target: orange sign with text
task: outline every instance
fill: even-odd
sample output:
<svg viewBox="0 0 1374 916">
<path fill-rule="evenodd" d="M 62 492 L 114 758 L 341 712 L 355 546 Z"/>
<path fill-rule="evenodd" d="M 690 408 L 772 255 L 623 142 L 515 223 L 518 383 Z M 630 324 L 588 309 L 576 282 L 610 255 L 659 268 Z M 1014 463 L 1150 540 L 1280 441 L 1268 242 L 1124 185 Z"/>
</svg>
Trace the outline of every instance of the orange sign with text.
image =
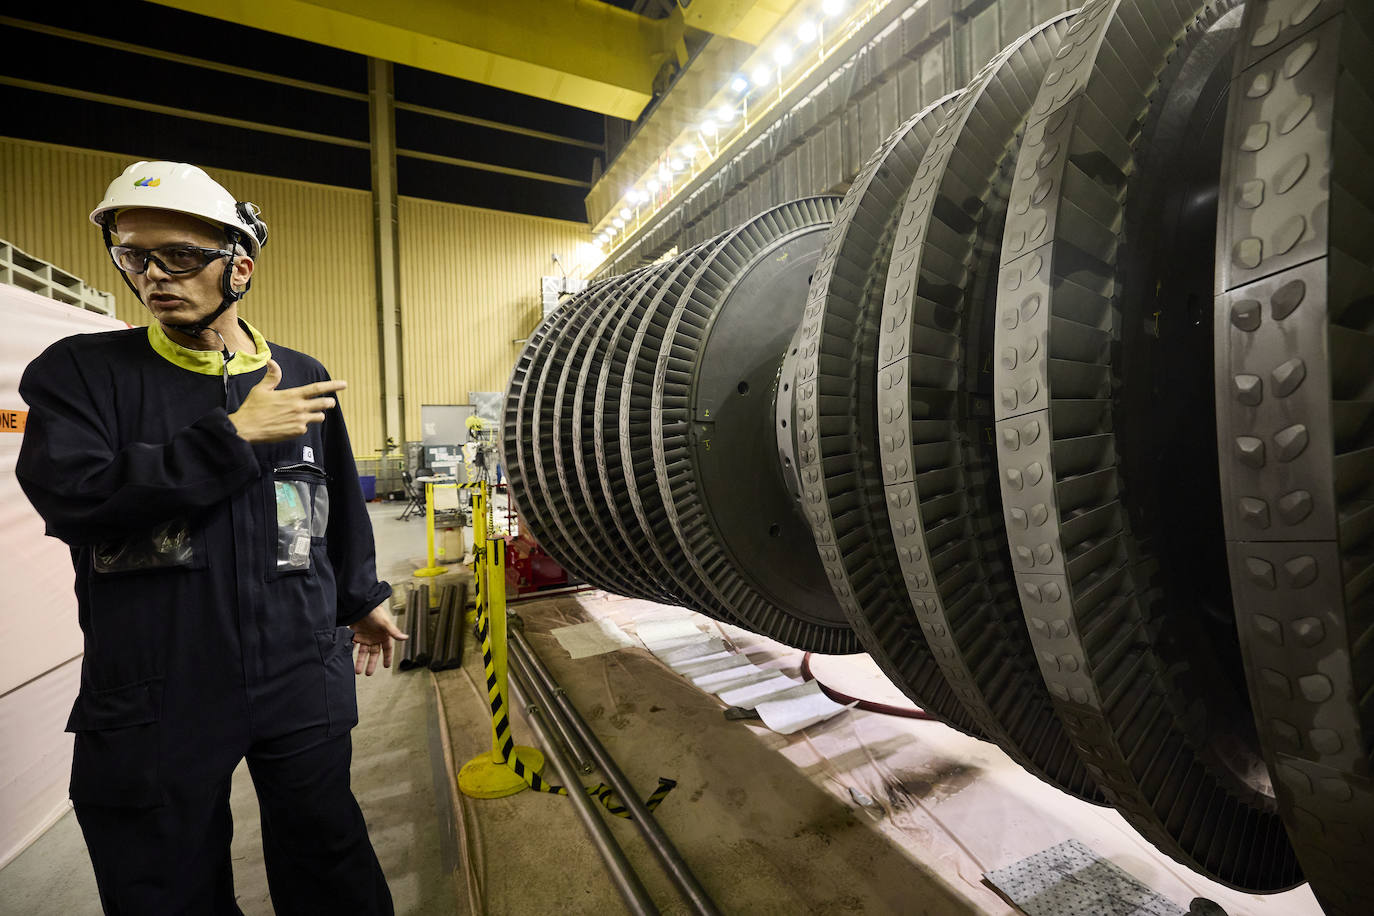
<svg viewBox="0 0 1374 916">
<path fill-rule="evenodd" d="M 8 432 L 17 433 L 23 433 L 26 425 L 27 411 L 23 410 L 0 410 L 0 433 Z"/>
</svg>

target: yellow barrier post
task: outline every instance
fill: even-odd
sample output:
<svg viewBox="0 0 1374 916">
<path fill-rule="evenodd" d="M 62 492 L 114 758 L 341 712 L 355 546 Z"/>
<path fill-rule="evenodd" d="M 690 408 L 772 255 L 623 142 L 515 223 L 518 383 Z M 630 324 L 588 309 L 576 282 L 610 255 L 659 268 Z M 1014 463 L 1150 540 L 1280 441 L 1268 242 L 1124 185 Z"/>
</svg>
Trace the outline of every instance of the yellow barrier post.
<svg viewBox="0 0 1374 916">
<path fill-rule="evenodd" d="M 436 561 L 434 541 L 435 534 L 434 523 L 434 486 L 433 481 L 425 481 L 426 505 L 427 567 L 415 570 L 414 575 L 424 577 L 435 577 L 447 571 L 447 567 L 437 565 Z"/>
<path fill-rule="evenodd" d="M 463 483 L 459 488 L 471 490 L 471 501 L 473 540 L 472 567 L 476 596 L 473 614 L 465 618 L 465 622 L 475 623 L 481 612 L 485 598 L 486 587 L 483 581 L 484 568 L 481 562 L 482 548 L 486 536 L 485 521 L 485 513 L 487 494 L 485 488 Z"/>
<path fill-rule="evenodd" d="M 484 486 L 473 487 L 470 483 L 467 488 L 472 489 L 473 540 L 474 556 L 474 572 L 476 575 L 478 564 L 476 557 L 485 543 L 487 535 L 485 522 L 488 494 Z"/>
<path fill-rule="evenodd" d="M 489 496 L 487 484 L 482 481 L 474 491 L 474 570 L 478 593 L 477 601 L 479 617 L 484 616 L 489 635 L 489 650 L 483 647 L 489 699 L 493 708 L 504 714 L 492 718 L 492 749 L 468 761 L 461 769 L 458 778 L 459 789 L 467 796 L 479 798 L 493 798 L 509 796 L 528 788 L 526 781 L 506 762 L 518 760 L 526 770 L 537 773 L 544 765 L 543 753 L 531 747 L 515 745 L 510 741 L 507 686 L 505 576 L 505 547 L 503 539 L 487 536 L 485 512 Z"/>
</svg>

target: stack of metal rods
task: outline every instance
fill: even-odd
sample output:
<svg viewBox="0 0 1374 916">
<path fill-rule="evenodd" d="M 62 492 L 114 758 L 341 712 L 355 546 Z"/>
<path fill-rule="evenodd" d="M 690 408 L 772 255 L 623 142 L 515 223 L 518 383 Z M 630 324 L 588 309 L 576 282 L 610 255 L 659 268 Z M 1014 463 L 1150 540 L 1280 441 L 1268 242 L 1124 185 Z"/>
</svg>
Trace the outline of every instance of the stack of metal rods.
<svg viewBox="0 0 1374 916">
<path fill-rule="evenodd" d="M 468 583 L 462 583 L 442 587 L 439 593 L 437 627 L 431 619 L 428 585 L 422 585 L 408 592 L 406 604 L 406 629 L 408 638 L 404 645 L 398 668 L 403 671 L 426 667 L 434 671 L 457 668 L 461 663 L 464 640 L 464 623 L 468 594 Z"/>
<path fill-rule="evenodd" d="M 461 582 L 454 586 L 445 586 L 440 596 L 440 611 L 437 629 L 434 639 L 434 651 L 429 666 L 432 671 L 446 670 L 461 667 L 465 626 L 465 614 L 468 596 L 468 583 Z"/>
</svg>

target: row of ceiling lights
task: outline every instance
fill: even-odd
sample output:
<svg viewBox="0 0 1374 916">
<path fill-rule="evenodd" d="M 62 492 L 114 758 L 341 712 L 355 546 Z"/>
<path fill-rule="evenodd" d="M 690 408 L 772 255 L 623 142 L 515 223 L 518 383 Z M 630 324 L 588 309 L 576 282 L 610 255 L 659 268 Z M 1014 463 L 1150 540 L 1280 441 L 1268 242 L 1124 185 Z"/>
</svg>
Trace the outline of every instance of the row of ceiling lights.
<svg viewBox="0 0 1374 916">
<path fill-rule="evenodd" d="M 747 119 L 749 100 L 752 93 L 775 84 L 781 98 L 784 70 L 796 61 L 798 50 L 822 41 L 824 20 L 838 17 L 847 7 L 846 0 L 821 0 L 818 18 L 804 18 L 796 24 L 790 36 L 775 41 L 766 59 L 754 65 L 748 74 L 740 73 L 733 76 L 728 85 L 731 100 L 717 107 L 661 158 L 655 170 L 627 192 L 617 213 L 596 235 L 593 243 L 598 256 L 632 220 L 640 216 L 640 208 L 664 193 L 671 194 L 675 177 L 697 164 L 698 157 L 705 155 L 708 163 L 718 151 L 721 134 L 739 119 Z"/>
</svg>

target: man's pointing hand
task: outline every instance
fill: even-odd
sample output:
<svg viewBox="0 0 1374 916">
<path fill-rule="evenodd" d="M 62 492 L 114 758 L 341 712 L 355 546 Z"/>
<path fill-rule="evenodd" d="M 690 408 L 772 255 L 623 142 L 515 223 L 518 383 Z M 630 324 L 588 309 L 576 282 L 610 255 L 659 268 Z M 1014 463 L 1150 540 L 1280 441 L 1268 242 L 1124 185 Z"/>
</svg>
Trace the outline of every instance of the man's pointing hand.
<svg viewBox="0 0 1374 916">
<path fill-rule="evenodd" d="M 241 405 L 229 418 L 239 436 L 251 443 L 266 443 L 290 440 L 305 434 L 310 424 L 323 422 L 325 416 L 324 411 L 337 405 L 335 399 L 327 395 L 347 388 L 344 380 L 327 380 L 293 388 L 277 389 L 282 377 L 281 367 L 273 360 L 269 360 L 264 378 L 252 388 Z"/>
</svg>

